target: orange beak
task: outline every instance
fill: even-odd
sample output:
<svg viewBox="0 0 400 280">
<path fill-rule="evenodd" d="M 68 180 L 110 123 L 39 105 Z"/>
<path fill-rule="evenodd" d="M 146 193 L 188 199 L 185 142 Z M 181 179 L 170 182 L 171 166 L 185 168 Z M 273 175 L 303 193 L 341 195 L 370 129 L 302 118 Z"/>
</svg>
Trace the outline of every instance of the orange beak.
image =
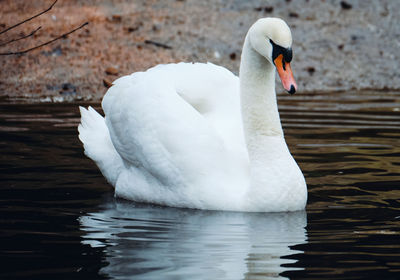
<svg viewBox="0 0 400 280">
<path fill-rule="evenodd" d="M 293 76 L 292 69 L 291 71 L 290 63 L 285 62 L 281 53 L 274 61 L 277 70 L 281 80 L 282 84 L 286 91 L 287 91 L 291 94 L 295 93 L 297 89 L 297 85 Z"/>
</svg>

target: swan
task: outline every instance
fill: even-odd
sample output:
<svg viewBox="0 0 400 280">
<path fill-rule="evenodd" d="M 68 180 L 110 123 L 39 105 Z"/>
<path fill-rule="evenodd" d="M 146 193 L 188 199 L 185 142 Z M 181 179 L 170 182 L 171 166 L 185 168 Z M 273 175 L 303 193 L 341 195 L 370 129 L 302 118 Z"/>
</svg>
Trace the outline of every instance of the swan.
<svg viewBox="0 0 400 280">
<path fill-rule="evenodd" d="M 102 100 L 104 118 L 92 108 L 80 107 L 81 121 L 78 127 L 79 138 L 83 144 L 85 154 L 95 162 L 109 183 L 115 187 L 115 195 L 125 199 L 168 206 L 199 209 L 259 212 L 284 212 L 304 209 L 307 201 L 307 189 L 304 177 L 286 144 L 280 120 L 275 89 L 275 68 L 285 89 L 291 94 L 295 93 L 297 86 L 290 67 L 292 38 L 288 25 L 280 18 L 261 18 L 251 26 L 245 38 L 238 77 L 225 68 L 209 63 L 184 63 L 159 65 L 147 70 L 118 78 L 108 90 Z"/>
</svg>

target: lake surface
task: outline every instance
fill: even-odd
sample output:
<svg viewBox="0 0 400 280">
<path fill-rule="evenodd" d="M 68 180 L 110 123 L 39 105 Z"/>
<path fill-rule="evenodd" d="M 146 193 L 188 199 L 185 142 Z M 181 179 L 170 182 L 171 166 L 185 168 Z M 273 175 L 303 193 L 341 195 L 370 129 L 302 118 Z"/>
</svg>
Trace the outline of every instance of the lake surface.
<svg viewBox="0 0 400 280">
<path fill-rule="evenodd" d="M 279 279 L 400 279 L 400 93 L 348 93 L 279 95 L 280 112 L 288 145 L 303 171 L 308 185 L 309 199 L 306 211 L 291 213 L 246 213 L 188 210 L 141 204 L 115 199 L 112 188 L 108 185 L 92 161 L 85 157 L 75 129 L 79 120 L 77 104 L 16 104 L 0 101 L 0 167 L 1 171 L 0 204 L 0 258 L 1 264 L 0 279 Z"/>
</svg>

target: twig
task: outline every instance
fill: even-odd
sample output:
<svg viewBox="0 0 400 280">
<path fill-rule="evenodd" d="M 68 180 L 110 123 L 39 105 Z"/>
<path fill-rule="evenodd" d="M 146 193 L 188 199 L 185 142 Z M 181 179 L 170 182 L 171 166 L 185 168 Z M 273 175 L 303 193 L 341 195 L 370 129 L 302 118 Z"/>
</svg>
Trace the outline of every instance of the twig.
<svg viewBox="0 0 400 280">
<path fill-rule="evenodd" d="M 14 25 L 0 32 L 0 35 L 20 25 L 37 17 L 47 12 L 52 9 L 52 8 L 56 3 L 59 0 L 55 0 L 53 4 L 47 9 L 41 12 L 40 13 L 33 16 Z"/>
<path fill-rule="evenodd" d="M 78 27 L 70 31 L 55 38 L 49 41 L 34 47 L 21 51 L 16 52 L 12 52 L 0 53 L 0 55 L 19 55 L 24 54 L 31 51 L 49 44 L 64 37 L 64 38 L 70 34 L 80 29 L 89 24 L 89 22 L 85 22 L 85 23 Z"/>
<path fill-rule="evenodd" d="M 3 46 L 11 43 L 17 41 L 27 38 L 34 35 L 40 28 L 41 30 L 41 26 L 38 27 L 38 28 L 33 31 L 29 34 L 21 37 L 20 38 L 16 38 L 4 43 L 1 43 L 0 46 L 1 47 Z"/>
<path fill-rule="evenodd" d="M 161 43 L 150 40 L 145 40 L 145 44 L 150 44 L 154 45 L 158 47 L 161 47 L 167 49 L 172 49 L 172 47 L 168 45 Z"/>
</svg>

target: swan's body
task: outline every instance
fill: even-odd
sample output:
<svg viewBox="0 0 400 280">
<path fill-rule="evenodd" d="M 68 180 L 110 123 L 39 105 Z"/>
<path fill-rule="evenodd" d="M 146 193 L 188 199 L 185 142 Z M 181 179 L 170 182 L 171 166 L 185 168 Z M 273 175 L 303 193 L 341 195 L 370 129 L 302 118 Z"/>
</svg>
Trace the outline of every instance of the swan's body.
<svg viewBox="0 0 400 280">
<path fill-rule="evenodd" d="M 95 161 L 106 178 L 115 188 L 116 195 L 131 200 L 180 207 L 220 210 L 249 211 L 293 211 L 303 209 L 306 203 L 307 193 L 304 177 L 289 151 L 284 139 L 276 102 L 275 85 L 275 67 L 268 59 L 268 51 L 257 41 L 260 33 L 267 33 L 269 39 L 289 49 L 291 42 L 290 30 L 282 20 L 269 18 L 260 20 L 252 26 L 246 38 L 243 49 L 240 73 L 240 80 L 227 69 L 211 64 L 194 64 L 182 63 L 156 66 L 145 72 L 139 72 L 116 80 L 106 94 L 102 103 L 105 119 L 94 110 L 81 108 L 82 119 L 79 128 L 80 138 L 84 145 L 86 155 Z M 282 35 L 277 28 L 283 28 Z M 288 86 L 292 89 L 294 81 Z"/>
</svg>

